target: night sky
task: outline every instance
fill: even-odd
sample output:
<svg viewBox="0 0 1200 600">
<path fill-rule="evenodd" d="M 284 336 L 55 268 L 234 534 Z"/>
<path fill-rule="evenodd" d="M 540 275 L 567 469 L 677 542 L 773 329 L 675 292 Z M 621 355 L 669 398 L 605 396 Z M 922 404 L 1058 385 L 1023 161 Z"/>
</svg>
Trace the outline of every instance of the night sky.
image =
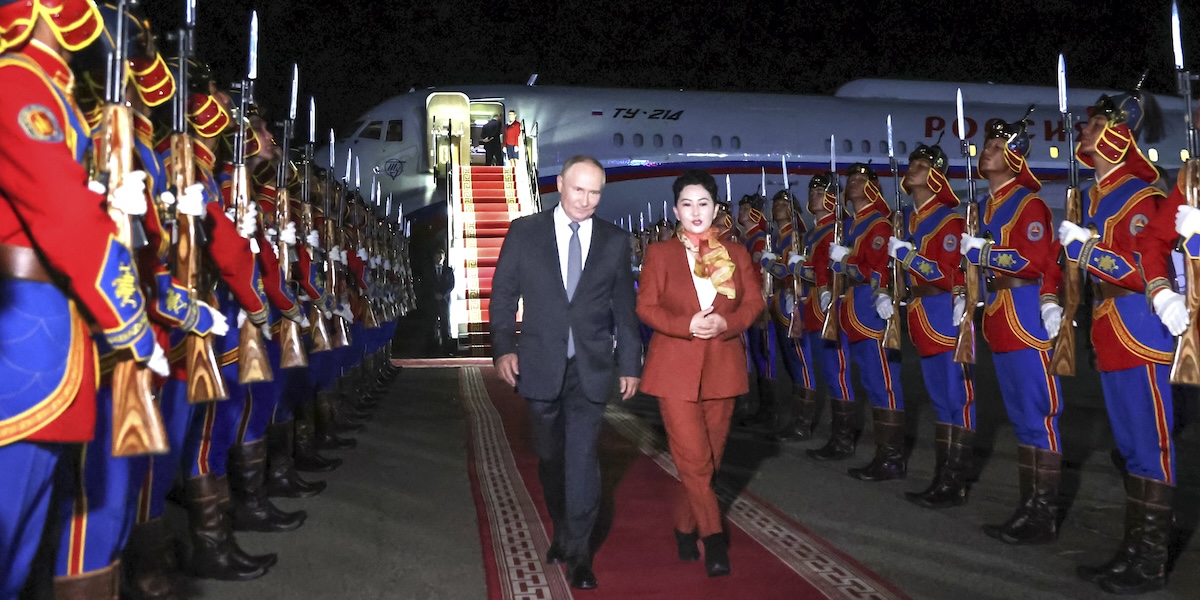
<svg viewBox="0 0 1200 600">
<path fill-rule="evenodd" d="M 960 3 L 883 0 L 876 2 L 801 0 L 799 9 L 762 1 L 698 3 L 692 6 L 653 2 L 578 1 L 540 2 L 437 0 L 423 2 L 279 0 L 258 2 L 261 28 L 259 99 L 276 118 L 286 111 L 291 62 L 300 64 L 301 96 L 317 96 L 319 130 L 342 126 L 384 99 L 415 87 L 492 83 L 522 83 L 536 71 L 541 85 L 624 87 L 829 94 L 851 79 L 866 77 L 1002 83 L 1053 86 L 1056 54 L 1065 52 L 1072 87 L 1127 88 L 1149 67 L 1146 89 L 1156 93 L 1175 93 L 1168 0 L 1089 1 L 1046 0 Z M 228 0 L 198 0 L 198 49 L 224 82 L 242 78 L 245 68 L 251 3 Z M 1200 72 L 1200 6 L 1187 0 L 1180 5 L 1187 65 Z M 158 31 L 176 27 L 183 10 L 182 0 L 143 0 Z"/>
</svg>

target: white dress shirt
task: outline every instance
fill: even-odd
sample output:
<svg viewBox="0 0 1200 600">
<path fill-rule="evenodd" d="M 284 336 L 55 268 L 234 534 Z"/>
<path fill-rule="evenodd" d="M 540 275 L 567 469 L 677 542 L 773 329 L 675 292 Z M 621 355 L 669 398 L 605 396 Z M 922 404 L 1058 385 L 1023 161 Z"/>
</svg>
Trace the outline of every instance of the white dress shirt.
<svg viewBox="0 0 1200 600">
<path fill-rule="evenodd" d="M 696 257 L 691 251 L 685 251 L 688 261 L 689 268 L 700 305 L 701 310 L 707 309 L 713 305 L 716 296 L 718 292 L 709 278 L 700 277 L 696 275 L 694 269 L 696 261 Z"/>
<path fill-rule="evenodd" d="M 572 234 L 569 224 L 571 220 L 565 213 L 561 205 L 554 208 L 552 212 L 562 280 L 565 290 L 566 286 L 568 264 L 568 256 L 570 241 Z M 590 218 L 579 223 L 578 234 L 581 247 L 581 268 L 586 266 L 590 244 L 593 218 Z"/>
</svg>

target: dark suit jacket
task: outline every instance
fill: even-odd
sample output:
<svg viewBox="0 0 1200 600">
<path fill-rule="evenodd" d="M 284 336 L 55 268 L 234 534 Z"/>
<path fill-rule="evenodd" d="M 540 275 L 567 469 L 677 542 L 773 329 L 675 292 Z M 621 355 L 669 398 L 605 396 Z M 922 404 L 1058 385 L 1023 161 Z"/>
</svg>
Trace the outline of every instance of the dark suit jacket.
<svg viewBox="0 0 1200 600">
<path fill-rule="evenodd" d="M 502 147 L 502 127 L 500 122 L 494 118 L 486 122 L 482 128 L 480 136 L 483 139 L 492 138 L 484 143 L 486 147 Z"/>
<path fill-rule="evenodd" d="M 685 247 L 677 238 L 647 246 L 639 281 L 637 314 L 654 331 L 647 353 L 644 377 L 639 387 L 642 392 L 662 398 L 695 401 L 702 399 L 733 398 L 748 391 L 746 351 L 741 334 L 755 321 L 764 308 L 759 270 L 755 268 L 744 246 L 734 242 L 722 241 L 734 263 L 735 298 L 730 299 L 718 292 L 713 304 L 713 312 L 726 318 L 728 328 L 721 336 L 707 340 L 693 338 L 690 333 L 691 317 L 701 309 L 688 264 Z"/>
<path fill-rule="evenodd" d="M 594 217 L 589 252 L 572 301 L 568 301 L 562 277 L 551 209 L 513 221 L 504 241 L 493 280 L 490 305 L 490 331 L 494 357 L 517 353 L 520 373 L 517 392 L 530 399 L 551 400 L 559 396 L 565 375 L 568 326 L 574 331 L 577 367 L 584 391 L 590 402 L 607 402 L 617 376 L 639 377 L 641 369 L 641 347 L 635 310 L 636 300 L 630 262 L 628 235 L 617 226 Z M 523 321 L 519 335 L 515 319 L 519 299 L 523 299 Z"/>
</svg>

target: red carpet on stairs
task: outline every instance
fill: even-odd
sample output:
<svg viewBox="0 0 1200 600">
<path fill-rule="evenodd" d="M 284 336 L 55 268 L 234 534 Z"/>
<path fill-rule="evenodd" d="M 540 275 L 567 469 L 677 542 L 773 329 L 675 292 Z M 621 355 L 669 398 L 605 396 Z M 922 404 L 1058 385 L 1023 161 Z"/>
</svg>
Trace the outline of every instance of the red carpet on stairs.
<svg viewBox="0 0 1200 600">
<path fill-rule="evenodd" d="M 758 498 L 745 491 L 733 498 L 727 519 L 730 534 L 732 575 L 720 578 L 707 578 L 702 562 L 680 562 L 676 555 L 670 511 L 678 484 L 661 439 L 635 417 L 614 404 L 609 407 L 601 437 L 601 451 L 604 503 L 594 539 L 601 541 L 593 565 L 600 586 L 594 591 L 571 590 L 562 567 L 543 563 L 551 529 L 537 476 L 537 461 L 530 447 L 525 401 L 495 375 L 493 368 L 465 367 L 460 369 L 460 392 L 469 417 L 469 468 L 477 511 L 490 599 L 588 598 L 593 600 L 690 598 L 802 600 L 832 598 L 904 599 L 905 595 Z"/>
</svg>

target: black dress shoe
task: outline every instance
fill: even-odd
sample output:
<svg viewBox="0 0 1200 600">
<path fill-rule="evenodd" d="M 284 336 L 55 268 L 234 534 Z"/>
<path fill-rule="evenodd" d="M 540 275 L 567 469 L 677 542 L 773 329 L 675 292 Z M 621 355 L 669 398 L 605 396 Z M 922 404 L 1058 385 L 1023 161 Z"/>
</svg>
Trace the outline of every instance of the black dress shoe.
<svg viewBox="0 0 1200 600">
<path fill-rule="evenodd" d="M 585 590 L 595 589 L 598 584 L 595 576 L 591 568 L 591 561 L 590 557 L 573 557 L 567 561 L 567 568 L 570 579 L 570 585 L 572 588 Z"/>
<path fill-rule="evenodd" d="M 566 558 L 564 552 L 557 542 L 553 542 L 547 551 L 546 558 L 546 564 L 560 564 L 565 562 Z"/>
</svg>

